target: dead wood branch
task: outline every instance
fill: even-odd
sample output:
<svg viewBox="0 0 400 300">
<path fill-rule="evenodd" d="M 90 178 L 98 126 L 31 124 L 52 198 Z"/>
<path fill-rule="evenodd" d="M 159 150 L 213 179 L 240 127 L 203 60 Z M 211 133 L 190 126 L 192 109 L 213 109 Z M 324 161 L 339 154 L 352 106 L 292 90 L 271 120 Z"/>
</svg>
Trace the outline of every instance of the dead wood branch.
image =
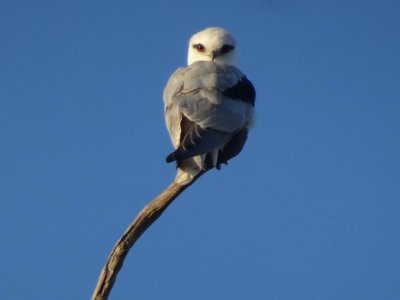
<svg viewBox="0 0 400 300">
<path fill-rule="evenodd" d="M 130 249 L 133 245 L 152 223 L 158 219 L 164 211 L 181 193 L 198 179 L 203 173 L 201 173 L 190 183 L 185 185 L 181 185 L 174 182 L 167 187 L 164 191 L 144 207 L 129 226 L 126 231 L 116 243 L 110 254 L 108 259 L 100 274 L 96 287 L 92 296 L 92 300 L 106 300 L 109 295 L 117 276 Z"/>
</svg>

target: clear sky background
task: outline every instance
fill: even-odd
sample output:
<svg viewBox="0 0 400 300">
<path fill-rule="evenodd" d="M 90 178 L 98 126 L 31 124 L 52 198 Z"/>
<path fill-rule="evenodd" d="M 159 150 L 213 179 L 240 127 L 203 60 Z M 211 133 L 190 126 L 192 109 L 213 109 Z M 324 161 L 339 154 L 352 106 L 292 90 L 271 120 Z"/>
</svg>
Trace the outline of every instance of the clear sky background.
<svg viewBox="0 0 400 300">
<path fill-rule="evenodd" d="M 400 2 L 396 0 L 299 1 L 295 0 L 181 1 L 33 1 L 1 0 L 0 8 L 0 299 L 89 299 L 101 269 L 113 245 L 140 209 L 174 179 L 174 165 L 165 163 L 164 158 L 172 149 L 163 118 L 162 90 L 169 76 L 177 67 L 185 65 L 188 38 L 194 33 L 208 26 L 223 26 L 234 35 L 238 44 L 238 65 L 257 87 L 256 122 L 243 153 L 220 171 L 211 171 L 177 199 L 132 249 L 118 277 L 110 299 L 273 299 L 279 300 L 342 299 L 400 300 Z"/>
</svg>

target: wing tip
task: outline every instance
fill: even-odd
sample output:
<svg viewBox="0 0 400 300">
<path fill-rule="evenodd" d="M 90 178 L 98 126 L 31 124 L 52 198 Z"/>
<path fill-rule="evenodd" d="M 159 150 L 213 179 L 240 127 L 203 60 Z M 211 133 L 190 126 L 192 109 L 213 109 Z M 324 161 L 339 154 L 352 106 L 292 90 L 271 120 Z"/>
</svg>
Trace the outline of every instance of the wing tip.
<svg viewBox="0 0 400 300">
<path fill-rule="evenodd" d="M 176 160 L 175 156 L 175 152 L 174 152 L 170 154 L 165 158 L 167 159 L 165 159 L 167 163 L 170 163 Z"/>
</svg>

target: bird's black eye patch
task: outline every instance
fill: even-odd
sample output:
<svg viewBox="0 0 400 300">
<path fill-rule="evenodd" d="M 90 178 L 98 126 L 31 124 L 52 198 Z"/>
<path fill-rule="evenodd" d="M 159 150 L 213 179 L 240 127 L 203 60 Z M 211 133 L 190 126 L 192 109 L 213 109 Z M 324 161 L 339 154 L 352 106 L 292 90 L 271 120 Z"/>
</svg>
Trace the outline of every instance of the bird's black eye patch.
<svg viewBox="0 0 400 300">
<path fill-rule="evenodd" d="M 205 52 L 206 49 L 205 48 L 202 44 L 194 44 L 192 47 L 196 49 L 198 52 Z"/>
<path fill-rule="evenodd" d="M 234 49 L 234 46 L 226 44 L 221 48 L 221 51 L 220 49 L 221 53 L 225 54 L 229 52 Z"/>
</svg>

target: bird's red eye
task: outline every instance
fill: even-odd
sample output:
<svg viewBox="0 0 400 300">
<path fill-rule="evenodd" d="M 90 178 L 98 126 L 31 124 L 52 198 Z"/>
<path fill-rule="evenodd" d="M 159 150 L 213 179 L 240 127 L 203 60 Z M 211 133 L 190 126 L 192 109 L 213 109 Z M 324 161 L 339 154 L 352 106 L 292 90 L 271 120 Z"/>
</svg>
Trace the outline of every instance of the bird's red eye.
<svg viewBox="0 0 400 300">
<path fill-rule="evenodd" d="M 194 48 L 199 52 L 203 52 L 205 51 L 205 47 L 201 44 L 194 44 L 193 47 Z"/>
</svg>

